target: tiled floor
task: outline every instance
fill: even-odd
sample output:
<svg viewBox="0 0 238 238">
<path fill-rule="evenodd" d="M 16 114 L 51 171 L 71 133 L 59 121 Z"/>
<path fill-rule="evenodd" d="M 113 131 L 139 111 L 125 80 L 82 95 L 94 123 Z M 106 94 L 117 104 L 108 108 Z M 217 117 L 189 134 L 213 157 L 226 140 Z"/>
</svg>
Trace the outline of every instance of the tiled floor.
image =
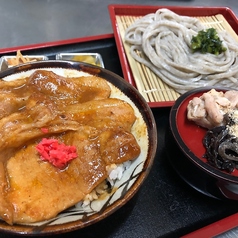
<svg viewBox="0 0 238 238">
<path fill-rule="evenodd" d="M 238 1 L 234 0 L 186 0 L 182 1 L 178 0 L 169 0 L 165 1 L 155 0 L 88 0 L 29 0 L 0 0 L 0 48 L 3 48 L 52 41 L 109 33 L 112 33 L 112 29 L 108 9 L 108 4 L 142 5 L 175 6 L 229 6 L 238 16 Z"/>
</svg>

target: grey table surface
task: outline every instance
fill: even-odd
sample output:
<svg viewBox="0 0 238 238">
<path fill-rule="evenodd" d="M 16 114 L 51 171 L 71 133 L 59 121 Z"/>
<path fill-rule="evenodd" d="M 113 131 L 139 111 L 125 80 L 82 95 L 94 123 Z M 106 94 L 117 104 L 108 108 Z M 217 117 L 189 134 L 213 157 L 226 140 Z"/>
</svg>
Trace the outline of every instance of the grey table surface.
<svg viewBox="0 0 238 238">
<path fill-rule="evenodd" d="M 109 4 L 142 5 L 173 6 L 223 6 L 230 7 L 237 16 L 238 14 L 238 0 L 166 0 L 168 1 L 155 0 L 73 0 L 0 0 L 0 49 L 3 48 L 19 46 L 44 42 L 56 41 L 60 40 L 111 33 L 112 33 L 112 27 L 109 15 L 108 8 Z"/>
</svg>

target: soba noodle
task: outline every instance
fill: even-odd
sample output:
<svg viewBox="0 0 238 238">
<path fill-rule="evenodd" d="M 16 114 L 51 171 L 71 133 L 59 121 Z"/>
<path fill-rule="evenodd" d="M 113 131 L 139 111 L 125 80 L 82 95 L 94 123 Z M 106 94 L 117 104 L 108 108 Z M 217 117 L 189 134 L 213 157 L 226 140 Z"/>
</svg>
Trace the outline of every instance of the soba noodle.
<svg viewBox="0 0 238 238">
<path fill-rule="evenodd" d="M 158 77 L 178 92 L 183 93 L 191 89 L 204 86 L 228 86 L 226 87 L 238 86 L 238 44 L 227 32 L 219 31 L 218 34 L 224 46 L 228 50 L 218 55 L 214 55 L 209 53 L 205 54 L 198 52 L 192 53 L 190 46 L 192 37 L 205 28 L 200 21 L 196 18 L 178 15 L 167 9 L 160 9 L 155 13 L 149 14 L 135 21 L 125 32 L 125 41 L 131 45 L 130 50 L 130 54 L 134 59 L 150 68 Z"/>
</svg>

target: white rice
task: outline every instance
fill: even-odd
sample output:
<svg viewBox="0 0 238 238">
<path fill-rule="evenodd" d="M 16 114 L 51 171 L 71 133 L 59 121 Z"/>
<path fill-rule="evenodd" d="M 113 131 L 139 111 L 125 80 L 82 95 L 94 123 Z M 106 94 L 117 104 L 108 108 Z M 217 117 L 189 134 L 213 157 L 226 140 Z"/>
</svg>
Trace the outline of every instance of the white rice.
<svg viewBox="0 0 238 238">
<path fill-rule="evenodd" d="M 108 183 L 109 182 L 112 188 L 115 183 L 116 180 L 120 180 L 122 178 L 124 171 L 128 169 L 130 167 L 131 163 L 131 161 L 127 161 L 121 164 L 113 164 L 106 166 L 106 169 L 108 174 L 108 178 L 100 184 L 91 192 L 85 196 L 82 203 L 82 207 L 85 207 L 89 205 L 93 200 L 97 200 L 98 199 L 105 193 L 107 193 L 107 189 L 109 188 Z"/>
</svg>

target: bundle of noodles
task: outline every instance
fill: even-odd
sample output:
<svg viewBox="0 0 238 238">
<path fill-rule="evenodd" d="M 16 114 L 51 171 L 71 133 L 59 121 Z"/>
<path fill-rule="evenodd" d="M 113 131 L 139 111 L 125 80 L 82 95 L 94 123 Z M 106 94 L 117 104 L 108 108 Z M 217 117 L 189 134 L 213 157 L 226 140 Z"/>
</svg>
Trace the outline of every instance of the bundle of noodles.
<svg viewBox="0 0 238 238">
<path fill-rule="evenodd" d="M 218 32 L 219 37 L 223 45 L 227 50 L 218 55 L 214 55 L 209 53 L 205 54 L 197 52 L 193 53 L 190 47 L 192 37 L 198 34 L 198 32 L 205 29 L 201 22 L 196 18 L 178 15 L 167 9 L 160 9 L 155 13 L 149 14 L 134 22 L 125 32 L 125 41 L 131 45 L 130 50 L 131 55 L 134 59 L 150 68 L 158 77 L 178 92 L 183 93 L 194 88 L 205 86 L 238 86 L 238 68 L 238 44 L 234 39 L 225 32 Z"/>
</svg>

